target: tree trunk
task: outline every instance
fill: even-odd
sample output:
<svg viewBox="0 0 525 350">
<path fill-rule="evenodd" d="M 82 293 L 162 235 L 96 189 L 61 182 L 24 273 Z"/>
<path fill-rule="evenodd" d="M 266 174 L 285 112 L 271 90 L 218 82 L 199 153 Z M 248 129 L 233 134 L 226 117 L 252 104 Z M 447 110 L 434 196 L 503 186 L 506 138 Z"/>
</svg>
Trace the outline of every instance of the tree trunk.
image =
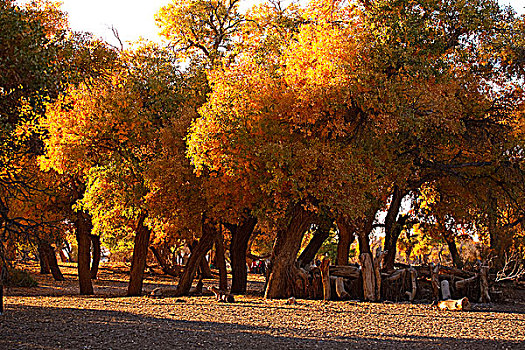
<svg viewBox="0 0 525 350">
<path fill-rule="evenodd" d="M 46 275 L 51 273 L 50 265 L 48 259 L 47 255 L 43 246 L 44 241 L 39 241 L 38 244 L 37 249 L 38 253 L 40 270 L 40 274 Z"/>
<path fill-rule="evenodd" d="M 337 222 L 339 233 L 339 240 L 337 248 L 337 253 L 336 264 L 339 266 L 343 266 L 348 265 L 348 261 L 350 249 L 350 247 L 355 238 L 354 233 L 356 229 L 347 219 L 341 218 L 337 220 Z"/>
<path fill-rule="evenodd" d="M 359 260 L 360 259 L 363 282 L 363 291 L 364 299 L 370 301 L 376 301 L 376 281 L 375 272 L 372 255 L 369 242 L 369 234 L 371 231 L 373 222 L 375 218 L 375 210 L 366 220 L 362 228 L 358 229 L 357 232 L 360 254 Z"/>
<path fill-rule="evenodd" d="M 148 251 L 151 231 L 144 223 L 147 216 L 147 213 L 140 213 L 135 230 L 136 232 L 130 274 L 130 282 L 129 280 L 127 295 L 130 296 L 138 296 L 142 294 L 142 290 L 144 273 Z"/>
<path fill-rule="evenodd" d="M 202 235 L 198 242 L 194 247 L 191 253 L 189 260 L 177 286 L 177 290 L 174 296 L 178 296 L 187 295 L 190 289 L 196 272 L 200 262 L 205 256 L 208 251 L 212 248 L 213 244 L 217 238 L 219 232 L 213 223 L 209 223 L 203 217 L 202 230 Z"/>
<path fill-rule="evenodd" d="M 257 222 L 257 219 L 253 217 L 248 217 L 239 225 L 235 225 L 225 224 L 225 225 L 231 233 L 230 254 L 232 274 L 232 280 L 231 293 L 235 293 L 242 294 L 246 293 L 247 281 L 247 276 L 246 257 L 249 241 Z"/>
<path fill-rule="evenodd" d="M 385 269 L 389 271 L 394 270 L 394 266 L 397 249 L 397 242 L 408 217 L 407 215 L 399 216 L 399 212 L 401 204 L 406 192 L 400 190 L 398 186 L 394 185 L 391 203 L 388 210 L 385 220 L 385 232 L 384 251 L 386 251 L 385 262 Z"/>
<path fill-rule="evenodd" d="M 170 265 L 155 246 L 151 246 L 150 249 L 154 255 L 161 268 L 164 273 L 171 276 L 177 277 L 181 274 L 181 269 L 179 268 L 177 269 Z"/>
<path fill-rule="evenodd" d="M 8 277 L 8 273 L 7 266 L 1 261 L 4 259 L 0 259 L 0 266 L 1 264 L 0 273 L 0 315 L 2 315 L 4 311 L 4 291 L 3 286 L 4 288 L 4 283 L 7 282 Z"/>
<path fill-rule="evenodd" d="M 271 262 L 271 269 L 265 293 L 265 298 L 269 299 L 282 298 L 287 298 L 294 296 L 295 274 L 294 270 L 298 252 L 305 232 L 309 227 L 311 223 L 313 215 L 305 210 L 300 204 L 296 204 L 291 212 L 289 222 L 285 228 L 278 231 L 277 237 L 273 247 Z"/>
<path fill-rule="evenodd" d="M 201 260 L 199 264 L 199 267 L 200 275 L 201 273 L 204 278 L 212 278 L 214 277 L 213 272 L 212 272 L 210 267 L 210 263 L 207 257 L 206 258 L 207 253 Z"/>
<path fill-rule="evenodd" d="M 61 281 L 65 280 L 65 279 L 59 268 L 56 256 L 56 252 L 49 242 L 45 241 L 41 241 L 39 246 L 41 246 L 41 250 L 51 272 L 55 281 Z"/>
<path fill-rule="evenodd" d="M 100 236 L 91 234 L 90 237 L 92 245 L 93 250 L 92 251 L 92 261 L 90 273 L 91 277 L 91 279 L 97 279 L 97 275 L 98 273 L 101 256 L 101 245 Z"/>
<path fill-rule="evenodd" d="M 215 242 L 216 258 L 216 262 L 219 272 L 219 289 L 224 291 L 228 291 L 228 286 L 227 273 L 225 257 L 224 246 L 224 238 L 222 232 L 219 232 L 218 236 Z"/>
<path fill-rule="evenodd" d="M 301 254 L 297 260 L 300 262 L 300 266 L 305 266 L 311 263 L 324 242 L 329 236 L 329 229 L 320 226 L 315 232 L 312 238 Z"/>
<path fill-rule="evenodd" d="M 91 258 L 90 255 L 91 241 L 90 236 L 92 228 L 91 219 L 88 214 L 79 211 L 76 218 L 76 236 L 78 248 L 78 269 L 80 292 L 81 295 L 90 295 L 94 294 L 90 271 L 90 262 Z"/>
</svg>

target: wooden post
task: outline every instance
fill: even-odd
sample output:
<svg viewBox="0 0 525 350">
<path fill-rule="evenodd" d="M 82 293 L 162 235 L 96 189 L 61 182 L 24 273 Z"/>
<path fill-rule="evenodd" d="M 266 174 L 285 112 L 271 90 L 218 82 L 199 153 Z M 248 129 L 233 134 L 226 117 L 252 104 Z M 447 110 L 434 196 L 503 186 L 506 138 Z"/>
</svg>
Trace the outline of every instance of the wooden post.
<svg viewBox="0 0 525 350">
<path fill-rule="evenodd" d="M 489 288 L 488 277 L 489 267 L 487 266 L 481 266 L 480 271 L 480 292 L 481 290 L 480 302 L 484 303 L 488 303 L 492 301 L 491 300 L 489 292 Z"/>
<path fill-rule="evenodd" d="M 451 295 L 450 288 L 448 280 L 444 280 L 442 281 L 441 282 L 441 291 L 443 300 L 447 300 L 451 299 Z"/>
<path fill-rule="evenodd" d="M 376 252 L 376 257 L 373 261 L 376 286 L 375 291 L 375 300 L 377 301 L 381 299 L 381 272 L 380 272 L 382 261 L 385 257 L 386 251 L 382 251 L 381 247 L 378 247 L 377 251 Z"/>
<path fill-rule="evenodd" d="M 364 299 L 370 301 L 376 301 L 376 296 L 375 289 L 376 291 L 375 280 L 375 274 L 371 254 L 369 253 L 361 253 L 360 256 L 361 268 L 362 266 L 363 285 Z"/>
<path fill-rule="evenodd" d="M 324 257 L 321 263 L 320 269 L 321 273 L 322 280 L 323 286 L 323 299 L 326 300 L 330 300 L 331 294 L 330 282 L 329 267 L 330 263 L 330 259 L 326 257 Z"/>
<path fill-rule="evenodd" d="M 435 267 L 433 263 L 430 263 L 429 266 L 431 281 L 433 296 L 434 301 L 438 301 L 440 299 L 439 296 L 439 290 L 440 288 L 438 275 L 439 273 L 439 265 L 436 266 Z"/>
<path fill-rule="evenodd" d="M 412 289 L 411 292 L 407 292 L 407 294 L 409 297 L 409 301 L 414 301 L 417 291 L 417 271 L 412 267 L 410 267 L 408 271 L 410 273 L 411 281 L 411 285 Z"/>
</svg>

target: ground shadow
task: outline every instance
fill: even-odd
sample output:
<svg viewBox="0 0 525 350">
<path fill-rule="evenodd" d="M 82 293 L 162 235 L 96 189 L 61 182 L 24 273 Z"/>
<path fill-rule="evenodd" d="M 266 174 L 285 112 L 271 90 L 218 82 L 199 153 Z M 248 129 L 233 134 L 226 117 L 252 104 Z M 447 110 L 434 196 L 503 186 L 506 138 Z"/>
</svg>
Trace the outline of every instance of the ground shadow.
<svg viewBox="0 0 525 350">
<path fill-rule="evenodd" d="M 524 348 L 523 344 L 512 341 L 496 341 L 487 339 L 417 336 L 384 336 L 373 334 L 369 336 L 328 336 L 316 337 L 287 325 L 256 326 L 234 323 L 184 320 L 174 314 L 173 318 L 167 317 L 154 317 L 119 311 L 10 305 L 0 320 L 0 349 L 168 349 L 172 348 L 191 349 L 332 349 L 477 349 L 509 348 L 514 349 Z"/>
</svg>

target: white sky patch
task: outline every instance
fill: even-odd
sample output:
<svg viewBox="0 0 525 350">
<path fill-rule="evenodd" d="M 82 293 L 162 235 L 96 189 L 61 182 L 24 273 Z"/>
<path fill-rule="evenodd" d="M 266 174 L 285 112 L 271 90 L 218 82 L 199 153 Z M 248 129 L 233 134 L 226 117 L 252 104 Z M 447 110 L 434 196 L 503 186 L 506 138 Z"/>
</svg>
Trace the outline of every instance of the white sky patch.
<svg viewBox="0 0 525 350">
<path fill-rule="evenodd" d="M 114 45 L 118 45 L 118 41 L 115 38 L 110 28 L 113 27 L 117 29 L 120 37 L 123 42 L 133 42 L 141 38 L 157 41 L 162 41 L 158 34 L 159 30 L 155 23 L 154 17 L 160 8 L 170 3 L 172 0 L 62 0 L 63 8 L 69 15 L 70 24 L 73 30 L 78 31 L 85 31 L 93 33 L 95 36 L 100 37 Z M 499 0 L 499 4 L 512 6 L 518 14 L 525 14 L 525 0 Z M 240 2 L 240 9 L 244 12 L 254 4 L 264 2 L 261 0 L 245 0 Z M 19 0 L 18 3 L 25 3 L 30 0 Z M 300 0 L 301 5 L 309 1 Z"/>
</svg>

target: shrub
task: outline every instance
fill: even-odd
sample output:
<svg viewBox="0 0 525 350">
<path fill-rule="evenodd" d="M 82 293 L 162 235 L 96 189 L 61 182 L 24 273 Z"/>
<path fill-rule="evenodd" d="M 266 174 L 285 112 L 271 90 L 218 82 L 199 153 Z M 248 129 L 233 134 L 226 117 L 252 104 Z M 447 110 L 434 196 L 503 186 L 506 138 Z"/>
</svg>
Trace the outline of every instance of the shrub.
<svg viewBox="0 0 525 350">
<path fill-rule="evenodd" d="M 37 283 L 28 272 L 21 270 L 14 269 L 10 269 L 8 272 L 7 285 L 13 287 L 35 287 L 38 285 Z"/>
</svg>

